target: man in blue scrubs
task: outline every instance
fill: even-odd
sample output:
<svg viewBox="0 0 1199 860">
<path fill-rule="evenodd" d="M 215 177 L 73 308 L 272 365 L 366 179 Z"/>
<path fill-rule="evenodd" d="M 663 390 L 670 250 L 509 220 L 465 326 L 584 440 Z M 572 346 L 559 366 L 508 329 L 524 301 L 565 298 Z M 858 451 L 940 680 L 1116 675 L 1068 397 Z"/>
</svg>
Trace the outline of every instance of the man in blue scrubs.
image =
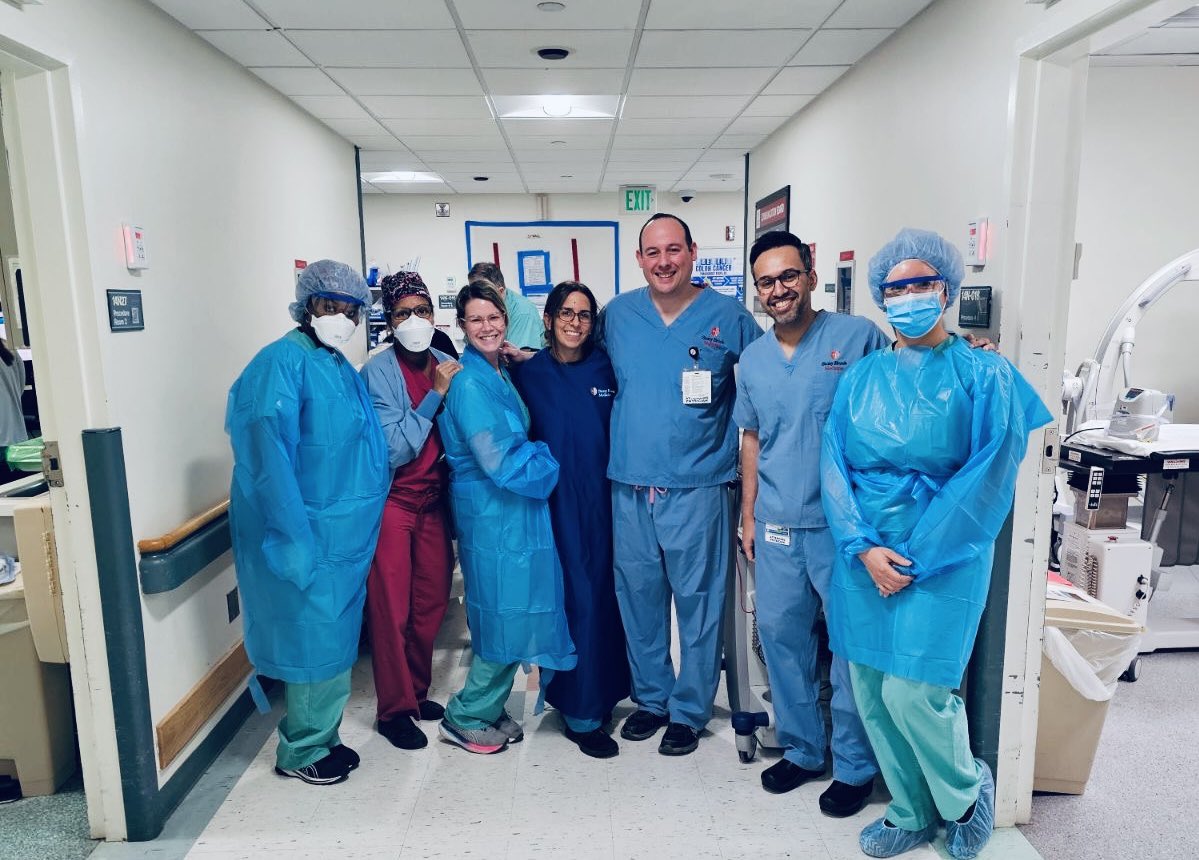
<svg viewBox="0 0 1199 860">
<path fill-rule="evenodd" d="M 727 483 L 735 476 L 736 428 L 730 419 L 735 395 L 733 370 L 743 350 L 762 333 L 745 307 L 733 298 L 690 283 L 697 250 L 686 223 L 675 216 L 659 212 L 642 227 L 637 256 L 648 286 L 618 296 L 607 305 L 602 319 L 604 344 L 617 376 L 617 393 L 613 406 L 608 476 L 612 482 L 614 551 L 617 597 L 626 634 L 636 710 L 625 722 L 620 735 L 627 740 L 646 740 L 669 723 L 658 750 L 665 755 L 685 755 L 697 748 L 698 736 L 710 718 L 720 670 L 722 614 L 730 560 L 731 506 Z M 670 653 L 671 597 L 679 624 L 680 666 L 676 677 Z"/>
<path fill-rule="evenodd" d="M 814 310 L 810 299 L 817 282 L 809 247 L 790 232 L 765 233 L 751 248 L 750 265 L 758 297 L 775 327 L 746 350 L 740 364 L 734 420 L 742 429 L 742 544 L 749 559 L 756 562 L 756 617 L 768 671 L 778 740 L 784 745 L 784 757 L 761 774 L 765 790 L 781 794 L 825 773 L 826 730 L 819 703 L 817 617 L 827 595 L 836 550 L 821 505 L 819 455 L 822 432 L 839 379 L 853 362 L 891 342 L 876 325 L 865 318 Z M 837 818 L 853 815 L 867 803 L 878 768 L 856 709 L 845 659 L 834 656 L 831 669 L 833 782 L 818 800 L 822 811 Z"/>
</svg>

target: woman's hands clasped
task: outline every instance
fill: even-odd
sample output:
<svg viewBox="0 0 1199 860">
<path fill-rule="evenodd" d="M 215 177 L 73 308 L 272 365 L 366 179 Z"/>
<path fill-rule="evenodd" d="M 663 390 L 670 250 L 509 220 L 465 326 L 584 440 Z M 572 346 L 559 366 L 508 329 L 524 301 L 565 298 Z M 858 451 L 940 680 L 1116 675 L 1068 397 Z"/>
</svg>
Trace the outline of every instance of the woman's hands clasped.
<svg viewBox="0 0 1199 860">
<path fill-rule="evenodd" d="M 880 596 L 885 598 L 899 592 L 913 581 L 913 577 L 900 572 L 895 566 L 907 567 L 911 565 L 912 561 L 885 547 L 874 547 L 858 555 L 879 591 Z"/>
</svg>

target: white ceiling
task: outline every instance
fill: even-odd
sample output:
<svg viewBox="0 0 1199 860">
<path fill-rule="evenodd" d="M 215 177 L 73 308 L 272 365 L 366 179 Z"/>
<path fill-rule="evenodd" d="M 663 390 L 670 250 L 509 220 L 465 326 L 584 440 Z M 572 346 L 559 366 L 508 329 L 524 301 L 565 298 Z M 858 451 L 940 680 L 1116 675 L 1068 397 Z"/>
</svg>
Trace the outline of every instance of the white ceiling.
<svg viewBox="0 0 1199 860">
<path fill-rule="evenodd" d="M 594 192 L 634 183 L 654 184 L 662 190 L 735 191 L 743 186 L 743 156 L 928 4 L 930 0 L 615 0 L 565 0 L 562 11 L 538 10 L 538 0 L 194 0 L 153 0 L 158 6 L 363 150 L 362 172 L 415 171 L 439 174 L 439 183 L 365 183 L 369 192 Z M 498 118 L 507 96 L 592 96 L 617 106 L 617 118 Z M 544 61 L 535 54 L 542 47 L 566 47 L 572 52 L 564 61 Z"/>
<path fill-rule="evenodd" d="M 1091 64 L 1106 66 L 1146 66 L 1199 65 L 1199 6 L 1195 6 L 1115 45 L 1092 56 Z"/>
</svg>

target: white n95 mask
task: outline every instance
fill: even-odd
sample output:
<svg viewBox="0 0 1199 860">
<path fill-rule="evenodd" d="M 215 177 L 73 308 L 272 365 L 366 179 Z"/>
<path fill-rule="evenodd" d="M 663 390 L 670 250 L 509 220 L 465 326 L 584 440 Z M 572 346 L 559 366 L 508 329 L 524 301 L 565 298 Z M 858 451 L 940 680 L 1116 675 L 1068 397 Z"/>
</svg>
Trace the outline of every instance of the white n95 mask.
<svg viewBox="0 0 1199 860">
<path fill-rule="evenodd" d="M 322 316 L 312 316 L 311 325 L 320 341 L 329 347 L 341 350 L 352 339 L 358 326 L 342 313 Z"/>
<path fill-rule="evenodd" d="M 394 335 L 405 350 L 416 353 L 422 352 L 429 348 L 435 329 L 434 325 L 429 321 L 414 314 L 393 328 Z"/>
</svg>

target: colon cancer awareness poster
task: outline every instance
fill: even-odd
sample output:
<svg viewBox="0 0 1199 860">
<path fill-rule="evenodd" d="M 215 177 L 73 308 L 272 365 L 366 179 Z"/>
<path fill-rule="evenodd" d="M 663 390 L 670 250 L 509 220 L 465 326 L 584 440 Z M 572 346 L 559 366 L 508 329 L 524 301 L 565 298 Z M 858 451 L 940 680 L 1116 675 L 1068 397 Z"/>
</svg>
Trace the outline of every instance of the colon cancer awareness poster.
<svg viewBox="0 0 1199 860">
<path fill-rule="evenodd" d="M 745 297 L 743 259 L 743 250 L 739 247 L 726 247 L 724 248 L 700 248 L 693 271 L 693 279 L 700 279 L 717 291 L 743 302 Z"/>
</svg>

